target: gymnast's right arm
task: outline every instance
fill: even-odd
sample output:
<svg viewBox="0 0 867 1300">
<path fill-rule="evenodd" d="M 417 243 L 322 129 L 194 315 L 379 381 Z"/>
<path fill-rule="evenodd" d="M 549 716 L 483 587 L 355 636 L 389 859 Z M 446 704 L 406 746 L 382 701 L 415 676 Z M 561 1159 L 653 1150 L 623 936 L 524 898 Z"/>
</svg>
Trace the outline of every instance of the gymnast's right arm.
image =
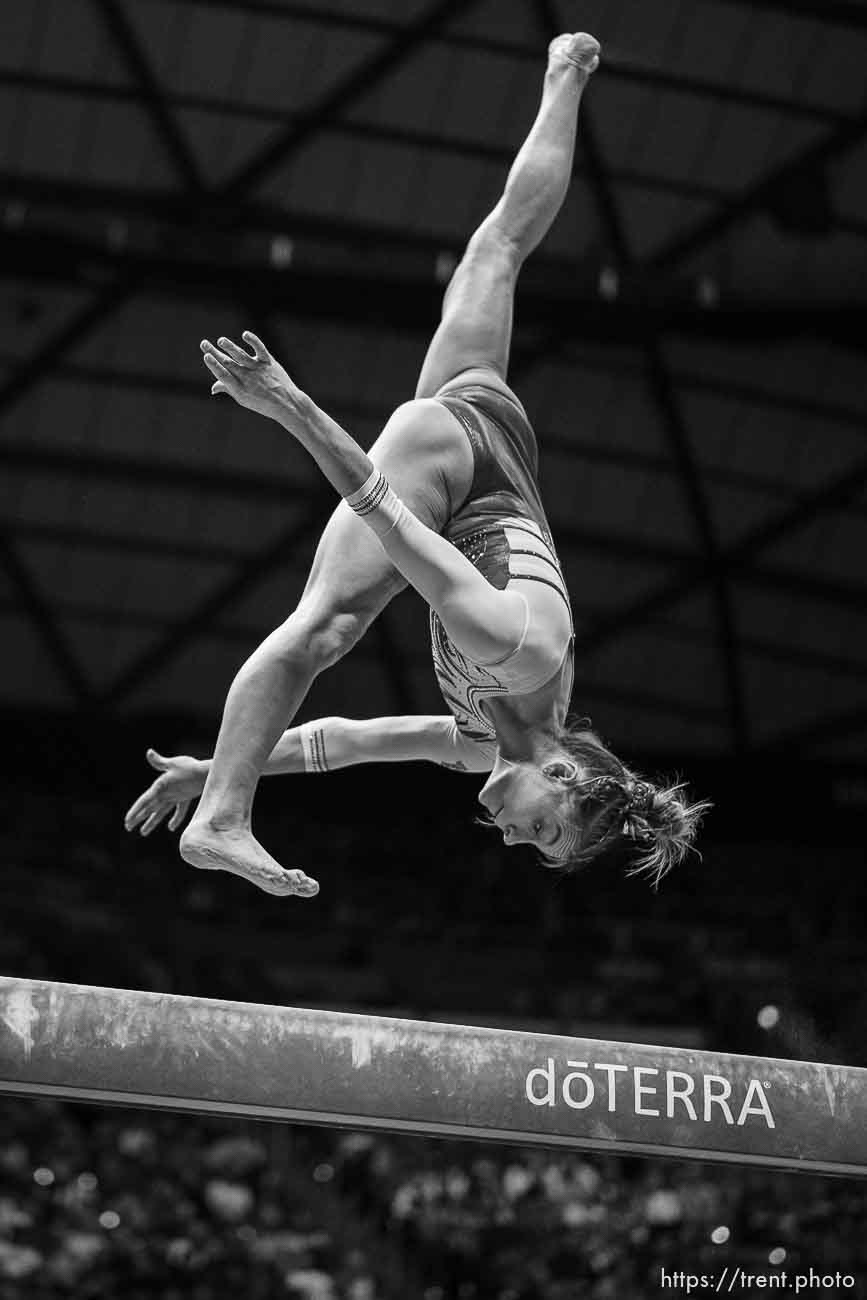
<svg viewBox="0 0 867 1300">
<path fill-rule="evenodd" d="M 280 737 L 265 765 L 263 775 L 323 772 L 361 763 L 427 760 L 459 771 L 488 772 L 493 762 L 485 749 L 460 735 L 452 715 L 407 715 L 358 720 L 330 716 L 290 728 Z M 170 813 L 169 830 L 179 829 L 191 804 L 202 793 L 211 762 L 186 756 L 164 757 L 150 748 L 146 755 L 148 763 L 160 773 L 148 789 L 130 806 L 123 823 L 128 831 L 139 828 L 142 835 L 150 834 Z"/>
</svg>

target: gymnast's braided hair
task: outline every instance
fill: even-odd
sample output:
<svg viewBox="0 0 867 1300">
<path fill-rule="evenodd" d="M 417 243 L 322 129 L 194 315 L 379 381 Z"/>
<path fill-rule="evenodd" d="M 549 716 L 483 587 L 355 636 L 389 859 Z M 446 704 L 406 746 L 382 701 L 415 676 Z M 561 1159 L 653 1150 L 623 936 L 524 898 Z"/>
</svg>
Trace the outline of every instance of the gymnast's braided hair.
<svg viewBox="0 0 867 1300">
<path fill-rule="evenodd" d="M 653 784 L 626 766 L 608 749 L 587 718 L 570 719 L 557 741 L 573 761 L 572 770 L 566 763 L 554 776 L 572 790 L 579 828 L 574 847 L 565 860 L 542 857 L 546 864 L 572 872 L 612 849 L 625 848 L 632 863 L 629 873 L 647 875 L 655 888 L 668 871 L 683 860 L 691 848 L 701 820 L 712 804 L 706 801 L 689 803 L 684 781 Z"/>
</svg>

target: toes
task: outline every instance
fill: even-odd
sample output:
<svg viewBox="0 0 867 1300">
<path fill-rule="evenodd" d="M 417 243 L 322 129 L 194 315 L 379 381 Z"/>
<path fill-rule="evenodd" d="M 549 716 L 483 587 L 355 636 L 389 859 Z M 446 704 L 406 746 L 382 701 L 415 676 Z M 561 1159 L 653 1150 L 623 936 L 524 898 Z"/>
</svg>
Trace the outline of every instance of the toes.
<svg viewBox="0 0 867 1300">
<path fill-rule="evenodd" d="M 309 877 L 301 869 L 285 870 L 284 875 L 292 893 L 311 897 L 319 893 L 319 886 L 317 881 Z"/>
<path fill-rule="evenodd" d="M 565 59 L 584 73 L 590 74 L 598 67 L 601 47 L 598 41 L 587 33 L 567 34 L 556 37 L 549 46 L 549 56 Z"/>
</svg>

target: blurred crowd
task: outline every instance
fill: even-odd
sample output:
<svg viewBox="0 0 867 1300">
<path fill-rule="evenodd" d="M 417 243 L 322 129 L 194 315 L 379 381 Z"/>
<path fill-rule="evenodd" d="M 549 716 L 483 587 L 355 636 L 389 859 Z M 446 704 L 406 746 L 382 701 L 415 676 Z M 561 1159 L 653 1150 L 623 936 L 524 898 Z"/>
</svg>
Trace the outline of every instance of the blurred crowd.
<svg viewBox="0 0 867 1300">
<path fill-rule="evenodd" d="M 580 1156 L 453 1142 L 65 1105 L 51 1100 L 4 1099 L 0 1106 L 0 1290 L 4 1300 L 123 1297 L 127 1300 L 219 1300 L 229 1296 L 255 1300 L 503 1300 L 613 1300 L 657 1294 L 661 1268 L 707 1271 L 737 1264 L 757 1274 L 830 1268 L 867 1282 L 867 1194 L 859 1183 L 729 1167 Z"/>
</svg>

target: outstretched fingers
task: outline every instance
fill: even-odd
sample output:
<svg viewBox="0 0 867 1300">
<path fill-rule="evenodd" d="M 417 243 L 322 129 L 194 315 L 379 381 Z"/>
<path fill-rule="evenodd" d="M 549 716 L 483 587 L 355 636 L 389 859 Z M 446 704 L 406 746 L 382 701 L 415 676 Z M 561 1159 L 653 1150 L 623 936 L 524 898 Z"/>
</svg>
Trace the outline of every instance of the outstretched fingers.
<svg viewBox="0 0 867 1300">
<path fill-rule="evenodd" d="M 244 392 L 245 376 L 272 359 L 261 340 L 249 331 L 244 331 L 242 336 L 252 350 L 252 354 L 225 336 L 219 336 L 217 347 L 207 339 L 203 339 L 200 344 L 204 362 L 216 381 L 211 388 L 212 395 L 224 392 L 240 401 L 239 390 Z"/>
<path fill-rule="evenodd" d="M 153 797 L 151 788 L 136 799 L 127 811 L 124 817 L 124 826 L 127 831 L 131 831 L 148 817 L 153 810 Z"/>
<path fill-rule="evenodd" d="M 248 368 L 252 367 L 256 364 L 257 358 L 251 355 L 225 336 L 221 336 L 218 340 L 219 347 L 228 358 L 242 368 Z"/>
<path fill-rule="evenodd" d="M 177 801 L 160 793 L 160 784 L 158 779 L 132 803 L 124 817 L 124 829 L 130 832 L 138 828 L 141 835 L 148 837 L 172 810 L 172 815 L 168 825 L 169 830 L 175 830 L 183 821 L 191 800 Z M 149 749 L 147 756 L 150 765 L 164 771 L 167 765 L 166 760 Z"/>
<path fill-rule="evenodd" d="M 246 329 L 241 335 L 250 352 L 226 336 L 219 336 L 216 345 L 206 338 L 201 340 L 200 346 L 204 362 L 217 380 L 211 392 L 220 391 L 232 392 L 230 385 L 232 381 L 242 384 L 245 372 L 255 371 L 269 363 L 273 364 L 274 360 L 261 338 Z"/>
<path fill-rule="evenodd" d="M 168 826 L 168 831 L 175 831 L 182 825 L 187 813 L 191 801 L 187 800 L 176 804 L 170 820 Z"/>
<path fill-rule="evenodd" d="M 138 828 L 141 835 L 147 836 L 158 826 L 168 811 L 168 807 L 162 804 L 148 792 L 131 807 L 124 820 L 124 826 L 127 831 L 132 831 Z"/>
<path fill-rule="evenodd" d="M 226 357 L 220 359 L 222 355 L 213 350 L 207 349 L 202 345 L 204 363 L 216 380 L 211 389 L 211 393 L 228 392 L 231 396 L 238 381 L 229 368 L 232 363 Z"/>
<path fill-rule="evenodd" d="M 224 365 L 231 365 L 232 361 L 230 356 L 219 348 L 208 339 L 202 339 L 200 343 L 200 348 L 206 361 L 209 356 Z"/>
<path fill-rule="evenodd" d="M 168 809 L 167 807 L 158 807 L 147 818 L 141 826 L 140 833 L 143 837 L 149 836 L 160 824 L 163 821 Z"/>
<path fill-rule="evenodd" d="M 203 360 L 210 371 L 222 382 L 231 383 L 234 377 L 231 370 L 232 364 L 231 360 L 216 350 L 207 350 L 203 348 Z"/>
<path fill-rule="evenodd" d="M 244 341 L 252 351 L 252 354 L 225 336 L 219 336 L 216 346 L 208 339 L 201 340 L 200 347 L 203 353 L 214 357 L 223 364 L 230 366 L 234 365 L 243 368 L 253 368 L 258 364 L 273 359 L 267 348 L 260 338 L 250 331 L 244 330 L 241 335 Z"/>
<path fill-rule="evenodd" d="M 242 338 L 252 349 L 256 360 L 263 361 L 270 359 L 271 355 L 266 347 L 259 337 L 249 330 L 242 331 Z"/>
</svg>

